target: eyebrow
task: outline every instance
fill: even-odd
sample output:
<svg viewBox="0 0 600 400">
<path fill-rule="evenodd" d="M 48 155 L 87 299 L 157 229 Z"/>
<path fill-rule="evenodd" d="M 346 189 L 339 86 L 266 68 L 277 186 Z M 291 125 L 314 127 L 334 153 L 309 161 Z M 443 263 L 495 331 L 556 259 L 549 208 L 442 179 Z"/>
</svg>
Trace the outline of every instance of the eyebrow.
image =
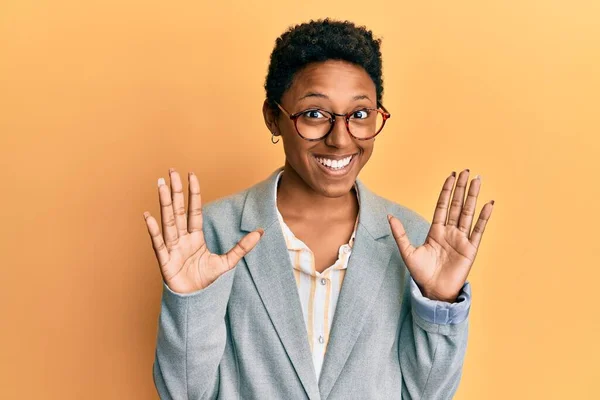
<svg viewBox="0 0 600 400">
<path fill-rule="evenodd" d="M 297 100 L 301 100 L 309 97 L 313 97 L 329 99 L 330 98 L 326 95 L 322 93 L 316 92 L 308 92 Z M 357 95 L 352 98 L 352 100 L 360 100 L 365 99 L 370 100 L 370 99 L 367 95 L 363 94 L 359 95 Z"/>
<path fill-rule="evenodd" d="M 322 93 L 316 92 L 308 92 L 303 96 L 298 99 L 299 100 L 301 100 L 310 97 L 315 97 L 328 99 L 329 97 L 326 95 Z"/>
</svg>

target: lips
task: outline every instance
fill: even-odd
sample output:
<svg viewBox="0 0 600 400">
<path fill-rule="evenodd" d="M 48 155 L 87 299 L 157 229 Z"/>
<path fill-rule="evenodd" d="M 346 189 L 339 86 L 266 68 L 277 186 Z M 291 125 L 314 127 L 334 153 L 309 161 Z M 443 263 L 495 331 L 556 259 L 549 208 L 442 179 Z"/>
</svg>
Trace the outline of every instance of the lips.
<svg viewBox="0 0 600 400">
<path fill-rule="evenodd" d="M 348 157 L 354 156 L 358 154 L 358 152 L 354 152 L 356 153 L 351 153 L 339 155 L 325 154 L 321 154 L 313 153 L 314 158 L 324 158 L 334 160 L 340 160 L 345 158 Z"/>
<path fill-rule="evenodd" d="M 340 176 L 344 175 L 351 169 L 355 159 L 358 153 L 348 155 L 338 156 L 315 155 L 313 156 L 320 169 L 330 176 Z"/>
<path fill-rule="evenodd" d="M 346 157 L 337 159 L 331 158 L 319 157 L 315 157 L 316 160 L 323 165 L 330 168 L 334 169 L 341 169 L 347 166 L 351 161 L 353 157 L 354 156 L 348 156 Z"/>
</svg>

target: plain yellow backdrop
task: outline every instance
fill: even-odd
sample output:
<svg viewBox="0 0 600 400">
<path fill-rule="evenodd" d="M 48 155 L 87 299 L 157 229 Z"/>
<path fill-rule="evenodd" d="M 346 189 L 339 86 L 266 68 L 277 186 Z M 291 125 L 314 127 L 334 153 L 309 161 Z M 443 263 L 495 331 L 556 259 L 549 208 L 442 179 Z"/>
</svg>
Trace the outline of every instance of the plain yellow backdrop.
<svg viewBox="0 0 600 400">
<path fill-rule="evenodd" d="M 600 3 L 596 1 L 336 1 L 268 2 L 264 1 L 182 2 L 125 0 L 95 1 L 51 1 L 5 0 L 0 3 L 0 169 L 1 187 L 0 398 L 14 399 L 155 399 L 152 372 L 162 281 L 141 213 L 159 214 L 156 182 L 172 166 L 184 174 L 191 170 L 198 175 L 206 202 L 241 190 L 263 179 L 284 162 L 282 147 L 272 145 L 261 116 L 264 78 L 274 41 L 289 25 L 328 16 L 367 25 L 383 41 L 385 104 L 393 116 L 375 145 L 375 153 L 359 177 L 374 191 L 431 218 L 443 179 L 453 170 L 468 168 L 484 180 L 477 211 L 491 198 L 497 202 L 469 279 L 473 286 L 470 337 L 458 399 L 600 399 L 600 333 L 598 217 L 600 139 Z"/>
</svg>

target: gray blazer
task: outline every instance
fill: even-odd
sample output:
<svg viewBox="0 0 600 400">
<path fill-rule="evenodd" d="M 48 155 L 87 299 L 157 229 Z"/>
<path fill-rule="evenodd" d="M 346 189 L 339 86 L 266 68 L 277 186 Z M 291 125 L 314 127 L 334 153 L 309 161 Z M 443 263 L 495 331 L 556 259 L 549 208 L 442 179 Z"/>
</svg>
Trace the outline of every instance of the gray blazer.
<svg viewBox="0 0 600 400">
<path fill-rule="evenodd" d="M 359 222 L 353 248 L 332 324 L 330 339 L 318 382 L 314 369 L 299 297 L 284 238 L 277 218 L 273 193 L 279 168 L 267 179 L 244 191 L 203 205 L 203 227 L 208 247 L 213 252 L 222 254 L 230 249 L 248 232 L 261 228 L 266 232 L 255 248 L 233 269 L 227 272 L 206 288 L 190 294 L 176 294 L 164 282 L 153 373 L 154 382 L 161 399 L 347 399 L 451 399 L 460 381 L 468 334 L 468 317 L 457 323 L 437 323 L 426 320 L 411 305 L 410 276 L 391 233 L 387 217 L 388 212 L 401 220 L 413 245 L 423 244 L 431 225 L 415 212 L 376 195 L 357 179 L 360 201 Z"/>
</svg>

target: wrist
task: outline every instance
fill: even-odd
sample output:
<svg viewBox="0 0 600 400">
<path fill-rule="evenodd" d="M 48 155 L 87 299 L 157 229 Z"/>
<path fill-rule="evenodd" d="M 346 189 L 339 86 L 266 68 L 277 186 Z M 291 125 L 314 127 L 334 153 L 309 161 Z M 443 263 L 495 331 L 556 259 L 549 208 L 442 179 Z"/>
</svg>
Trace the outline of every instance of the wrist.
<svg viewBox="0 0 600 400">
<path fill-rule="evenodd" d="M 431 300 L 451 303 L 455 303 L 457 301 L 459 293 L 441 293 L 438 291 L 422 287 L 417 284 L 423 296 Z"/>
</svg>

